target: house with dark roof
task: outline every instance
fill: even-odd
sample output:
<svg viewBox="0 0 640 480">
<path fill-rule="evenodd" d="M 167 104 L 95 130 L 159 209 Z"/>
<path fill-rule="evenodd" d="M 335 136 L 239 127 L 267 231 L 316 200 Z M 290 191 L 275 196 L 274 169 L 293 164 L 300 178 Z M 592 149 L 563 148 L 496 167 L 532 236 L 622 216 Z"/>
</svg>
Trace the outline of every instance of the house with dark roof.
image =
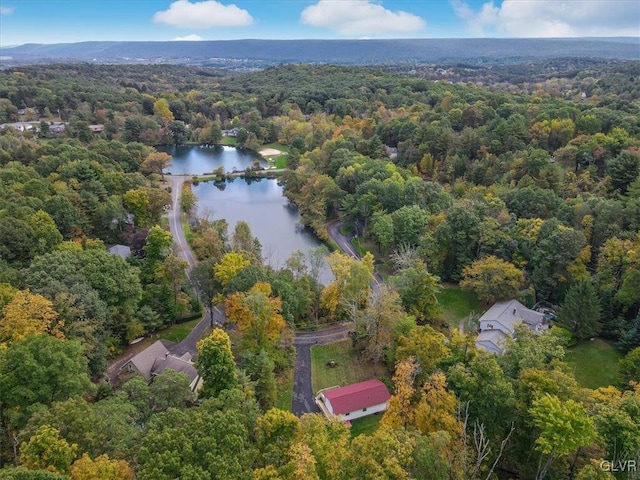
<svg viewBox="0 0 640 480">
<path fill-rule="evenodd" d="M 341 387 L 334 387 L 322 390 L 316 395 L 316 402 L 323 413 L 329 418 L 334 418 L 345 421 L 359 418 L 373 414 L 385 411 L 387 407 L 390 396 L 388 389 L 384 383 L 375 379 Z"/>
<path fill-rule="evenodd" d="M 161 375 L 165 371 L 169 369 L 185 374 L 189 379 L 191 391 L 197 391 L 200 387 L 202 382 L 195 367 L 192 362 L 192 356 L 188 352 L 179 357 L 171 354 L 169 348 L 170 344 L 159 340 L 144 350 L 133 357 L 120 368 L 119 376 L 122 378 L 127 378 L 137 374 L 141 375 L 147 382 L 151 382 L 155 376 Z"/>
<path fill-rule="evenodd" d="M 511 300 L 496 303 L 486 312 L 479 319 L 479 328 L 480 330 L 475 342 L 477 348 L 493 354 L 499 354 L 503 353 L 506 339 L 515 337 L 515 325 L 519 324 L 523 324 L 536 333 L 540 334 L 549 329 L 551 325 L 549 320 L 543 313 L 529 309 L 516 300 Z"/>
</svg>

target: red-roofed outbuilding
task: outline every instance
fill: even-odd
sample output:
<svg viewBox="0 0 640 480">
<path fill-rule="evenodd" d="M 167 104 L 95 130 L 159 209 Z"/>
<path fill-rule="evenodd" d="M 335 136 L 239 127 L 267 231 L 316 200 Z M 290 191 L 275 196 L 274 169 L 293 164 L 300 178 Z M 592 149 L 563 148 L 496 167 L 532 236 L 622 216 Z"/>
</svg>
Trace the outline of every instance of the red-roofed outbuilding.
<svg viewBox="0 0 640 480">
<path fill-rule="evenodd" d="M 342 387 L 338 387 L 322 391 L 316 396 L 316 400 L 325 415 L 345 420 L 350 420 L 380 412 L 386 410 L 390 394 L 385 384 L 378 380 L 374 379 Z"/>
</svg>

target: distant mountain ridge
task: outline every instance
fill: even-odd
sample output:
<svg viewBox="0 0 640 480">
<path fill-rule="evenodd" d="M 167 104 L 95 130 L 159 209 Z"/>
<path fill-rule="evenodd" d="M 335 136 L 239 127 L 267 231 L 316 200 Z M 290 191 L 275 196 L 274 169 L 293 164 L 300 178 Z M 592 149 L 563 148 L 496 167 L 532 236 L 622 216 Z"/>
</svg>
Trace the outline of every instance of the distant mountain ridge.
<svg viewBox="0 0 640 480">
<path fill-rule="evenodd" d="M 27 44 L 15 47 L 0 48 L 0 60 L 3 64 L 28 63 L 47 61 L 93 61 L 101 63 L 174 63 L 199 64 L 249 61 L 266 64 L 289 63 L 327 63 L 361 65 L 419 62 L 468 61 L 485 64 L 499 64 L 539 58 L 574 57 L 591 57 L 628 60 L 640 58 L 640 38 L 621 37 L 617 38 L 506 39 L 407 39 L 385 40 L 243 40 L 186 42 L 179 41 L 161 42 L 130 42 L 98 41 L 62 44 Z"/>
</svg>

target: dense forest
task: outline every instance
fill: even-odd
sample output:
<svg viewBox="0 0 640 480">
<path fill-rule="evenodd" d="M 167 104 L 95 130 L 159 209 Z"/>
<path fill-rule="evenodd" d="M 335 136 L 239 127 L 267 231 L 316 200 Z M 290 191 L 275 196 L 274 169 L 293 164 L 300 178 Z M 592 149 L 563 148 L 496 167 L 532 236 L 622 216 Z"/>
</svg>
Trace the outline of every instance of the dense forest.
<svg viewBox="0 0 640 480">
<path fill-rule="evenodd" d="M 538 77 L 530 76 L 531 64 L 482 69 L 466 66 L 395 68 L 288 65 L 242 74 L 197 67 L 72 64 L 17 67 L 0 72 L 0 123 L 34 122 L 24 132 L 5 124 L 0 135 L 0 479 L 404 479 L 582 479 L 637 478 L 638 472 L 610 473 L 615 463 L 640 460 L 640 62 L 568 60 L 552 60 Z M 186 276 L 187 263 L 176 253 L 164 214 L 171 205 L 171 187 L 162 171 L 171 158 L 153 148 L 157 145 L 228 142 L 222 131 L 236 128 L 235 145 L 257 151 L 264 144 L 280 144 L 288 153 L 280 183 L 308 226 L 331 247 L 294 253 L 281 268 L 273 268 L 247 223 L 239 222 L 231 232 L 225 221 L 198 217 L 191 179 L 183 185 L 180 206 L 198 264 Z M 390 405 L 375 430 L 356 436 L 345 424 L 312 413 L 299 418 L 277 406 L 278 392 L 296 360 L 293 339 L 297 330 L 350 321 L 350 347 L 391 389 Z M 139 376 L 116 384 L 106 382 L 107 366 L 136 339 L 209 312 L 213 318 L 214 305 L 225 310 L 226 323 L 200 339 L 195 363 L 204 387 L 194 395 L 185 376 L 168 370 L 149 384 Z M 474 326 L 462 332 L 448 325 L 439 295 L 445 283 L 471 291 L 487 309 L 495 301 L 516 298 L 529 307 L 542 300 L 556 311 L 555 326 L 541 336 L 521 328 L 499 356 L 476 350 Z M 569 347 L 603 337 L 623 354 L 612 384 L 590 389 L 578 382 L 566 359 Z M 335 221 L 359 239 L 360 259 L 354 259 L 336 250 L 326 224 Z M 336 280 L 322 286 L 318 272 L 325 259 Z M 106 251 L 114 243 L 129 246 L 132 255 L 125 259 Z"/>
</svg>

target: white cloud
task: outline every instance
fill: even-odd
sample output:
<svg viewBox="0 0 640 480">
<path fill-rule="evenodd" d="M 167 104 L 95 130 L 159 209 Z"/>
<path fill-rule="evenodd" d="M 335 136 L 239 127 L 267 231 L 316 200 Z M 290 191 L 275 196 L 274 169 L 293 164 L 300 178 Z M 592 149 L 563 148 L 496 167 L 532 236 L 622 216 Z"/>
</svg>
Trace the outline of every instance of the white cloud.
<svg viewBox="0 0 640 480">
<path fill-rule="evenodd" d="M 392 11 L 370 0 L 319 0 L 317 4 L 306 7 L 301 14 L 301 22 L 308 25 L 329 28 L 341 34 L 350 35 L 384 34 L 389 33 L 406 33 L 423 29 L 427 23 L 420 17 L 404 11 Z"/>
<path fill-rule="evenodd" d="M 466 21 L 469 29 L 474 35 L 480 36 L 535 37 L 636 36 L 640 35 L 640 4 L 635 0 L 512 0 L 503 0 L 499 7 L 492 1 L 485 3 L 479 11 L 475 11 L 462 0 L 450 0 L 453 10 L 458 17 Z"/>
<path fill-rule="evenodd" d="M 14 7 L 6 6 L 0 6 L 0 15 L 11 15 L 14 11 L 15 10 Z"/>
<path fill-rule="evenodd" d="M 188 28 L 232 27 L 245 26 L 253 23 L 253 19 L 247 10 L 242 9 L 233 4 L 229 5 L 225 5 L 215 0 L 210 0 L 192 3 L 187 0 L 177 0 L 170 5 L 168 10 L 156 12 L 153 17 L 154 21 L 177 27 Z"/>
<path fill-rule="evenodd" d="M 205 40 L 200 36 L 195 34 L 191 34 L 189 35 L 180 37 L 176 37 L 171 40 L 173 41 L 201 41 Z"/>
</svg>

